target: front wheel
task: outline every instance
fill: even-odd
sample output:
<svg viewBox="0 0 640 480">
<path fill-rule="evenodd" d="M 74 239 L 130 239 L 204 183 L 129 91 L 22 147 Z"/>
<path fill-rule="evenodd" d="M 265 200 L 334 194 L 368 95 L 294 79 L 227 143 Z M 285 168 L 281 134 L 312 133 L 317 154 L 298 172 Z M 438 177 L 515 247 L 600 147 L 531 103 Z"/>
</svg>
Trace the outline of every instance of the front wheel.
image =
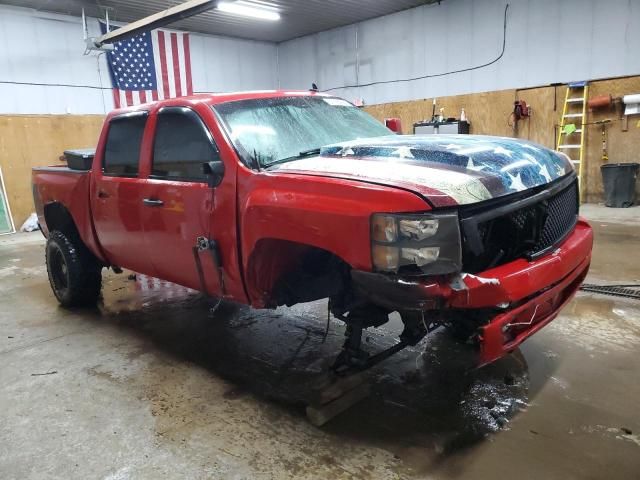
<svg viewBox="0 0 640 480">
<path fill-rule="evenodd" d="M 101 265 L 76 235 L 69 236 L 59 231 L 51 232 L 46 245 L 46 262 L 49 281 L 54 294 L 62 306 L 66 307 L 95 305 L 100 294 L 101 286 Z"/>
</svg>

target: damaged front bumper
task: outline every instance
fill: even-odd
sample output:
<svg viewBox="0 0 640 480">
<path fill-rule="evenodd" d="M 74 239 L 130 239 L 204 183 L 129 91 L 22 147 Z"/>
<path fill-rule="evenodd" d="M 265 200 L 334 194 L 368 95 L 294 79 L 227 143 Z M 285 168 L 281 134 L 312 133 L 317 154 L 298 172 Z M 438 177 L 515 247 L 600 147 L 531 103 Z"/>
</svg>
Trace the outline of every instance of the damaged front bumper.
<svg viewBox="0 0 640 480">
<path fill-rule="evenodd" d="M 356 289 L 374 303 L 393 310 L 406 310 L 439 311 L 445 315 L 448 309 L 463 310 L 485 310 L 494 312 L 494 316 L 481 326 L 478 337 L 480 349 L 479 365 L 489 364 L 514 349 L 527 338 L 555 318 L 561 309 L 575 294 L 587 273 L 590 264 L 593 236 L 591 228 L 585 220 L 580 218 L 573 231 L 552 253 L 532 261 L 521 259 L 496 267 L 476 275 L 463 273 L 451 278 L 434 278 L 404 279 L 400 277 L 361 271 L 352 271 L 352 280 Z"/>
</svg>

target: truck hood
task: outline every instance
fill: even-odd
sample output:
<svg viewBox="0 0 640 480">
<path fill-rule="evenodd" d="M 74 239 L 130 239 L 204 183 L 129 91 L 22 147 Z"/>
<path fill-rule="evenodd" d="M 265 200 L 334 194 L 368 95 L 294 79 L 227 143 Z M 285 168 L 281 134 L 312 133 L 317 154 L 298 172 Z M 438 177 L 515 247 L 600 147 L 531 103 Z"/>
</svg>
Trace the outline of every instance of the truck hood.
<svg viewBox="0 0 640 480">
<path fill-rule="evenodd" d="M 411 190 L 427 199 L 434 207 L 441 207 L 471 204 L 503 196 L 546 184 L 572 172 L 573 168 L 568 157 L 533 143 L 501 137 L 462 135 L 403 136 L 394 135 L 353 141 L 322 147 L 318 156 L 296 160 L 272 166 L 268 170 L 275 172 L 309 174 L 354 179 Z"/>
</svg>

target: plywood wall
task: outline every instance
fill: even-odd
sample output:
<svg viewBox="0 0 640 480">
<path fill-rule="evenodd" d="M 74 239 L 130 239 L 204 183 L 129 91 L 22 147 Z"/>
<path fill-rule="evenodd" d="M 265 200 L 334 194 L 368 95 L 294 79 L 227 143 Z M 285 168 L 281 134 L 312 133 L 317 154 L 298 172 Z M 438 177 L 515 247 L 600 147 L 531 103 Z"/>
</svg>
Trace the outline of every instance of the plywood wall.
<svg viewBox="0 0 640 480">
<path fill-rule="evenodd" d="M 445 107 L 445 116 L 458 117 L 463 107 L 471 123 L 471 133 L 505 136 L 527 139 L 555 149 L 557 126 L 560 122 L 566 90 L 565 86 L 547 87 L 520 90 L 516 89 L 440 98 L 436 99 L 438 108 Z M 586 122 L 586 145 L 585 156 L 586 180 L 583 186 L 586 202 L 600 202 L 604 199 L 600 170 L 602 163 L 602 143 L 601 126 L 592 123 L 608 118 L 612 120 L 607 129 L 609 163 L 640 162 L 640 115 L 629 116 L 627 131 L 623 131 L 622 111 L 619 107 L 588 112 Z M 433 102 L 432 97 L 422 100 L 375 105 L 364 107 L 368 112 L 380 120 L 390 117 L 402 118 L 403 133 L 412 133 L 413 123 L 431 117 Z M 589 96 L 608 94 L 617 97 L 627 94 L 640 93 L 640 76 L 591 82 Z M 518 123 L 517 131 L 507 124 L 515 99 L 525 100 L 532 108 L 532 117 Z M 637 187 L 640 196 L 640 181 Z"/>
<path fill-rule="evenodd" d="M 103 120 L 102 115 L 0 115 L 0 164 L 4 176 L 7 194 L 16 228 L 20 227 L 29 214 L 34 211 L 31 189 L 31 168 L 35 166 L 45 166 L 59 163 L 58 159 L 64 150 L 72 148 L 92 147 L 96 145 Z"/>
<path fill-rule="evenodd" d="M 510 135 L 512 130 L 508 125 L 508 120 L 515 96 L 515 90 L 498 91 L 439 98 L 436 100 L 437 104 L 436 114 L 443 107 L 445 117 L 458 117 L 463 107 L 471 123 L 471 133 L 480 134 L 488 134 L 506 136 Z M 423 100 L 376 105 L 365 107 L 368 112 L 380 120 L 390 117 L 398 117 L 402 119 L 403 133 L 407 134 L 412 133 L 414 123 L 431 117 L 433 106 L 433 98 L 428 98 Z"/>
</svg>

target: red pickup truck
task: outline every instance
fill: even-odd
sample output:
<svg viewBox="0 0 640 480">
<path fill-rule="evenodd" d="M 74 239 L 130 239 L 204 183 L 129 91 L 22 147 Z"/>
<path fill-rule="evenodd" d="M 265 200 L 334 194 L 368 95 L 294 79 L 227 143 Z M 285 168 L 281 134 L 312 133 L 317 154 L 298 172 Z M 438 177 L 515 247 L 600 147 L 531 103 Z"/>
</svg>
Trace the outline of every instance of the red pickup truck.
<svg viewBox="0 0 640 480">
<path fill-rule="evenodd" d="M 347 323 L 345 346 L 333 366 L 337 372 L 365 368 L 418 341 L 434 328 L 445 326 L 478 349 L 480 365 L 495 361 L 553 319 L 576 291 L 590 268 L 592 229 L 578 214 L 578 181 L 568 157 L 531 143 L 506 138 L 462 135 L 398 136 L 361 110 L 339 98 L 314 92 L 265 91 L 179 98 L 116 111 L 107 116 L 92 163 L 86 170 L 58 166 L 33 169 L 33 191 L 40 224 L 47 239 L 46 260 L 52 291 L 63 306 L 95 303 L 101 293 L 101 268 L 126 268 L 202 291 L 208 295 L 266 309 L 327 298 L 332 315 Z M 405 326 L 396 347 L 371 355 L 361 348 L 362 329 L 383 324 L 397 310 Z"/>
</svg>

